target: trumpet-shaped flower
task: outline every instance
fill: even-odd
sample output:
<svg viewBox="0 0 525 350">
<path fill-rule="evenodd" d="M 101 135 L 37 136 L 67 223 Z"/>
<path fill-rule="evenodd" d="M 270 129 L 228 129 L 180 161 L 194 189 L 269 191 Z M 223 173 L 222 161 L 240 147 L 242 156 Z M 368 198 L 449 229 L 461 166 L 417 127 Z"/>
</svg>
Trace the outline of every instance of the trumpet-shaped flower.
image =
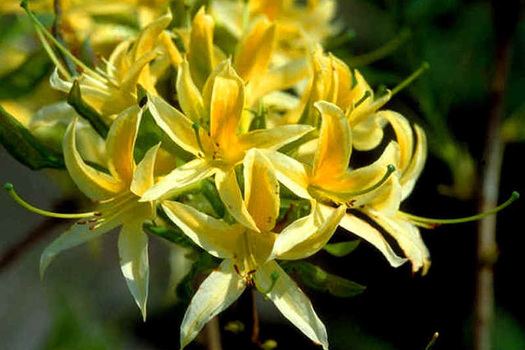
<svg viewBox="0 0 525 350">
<path fill-rule="evenodd" d="M 352 210 L 361 212 L 384 228 L 386 232 L 394 238 L 413 265 L 414 272 L 428 265 L 428 252 L 415 226 L 408 223 L 399 213 L 400 202 L 407 197 L 412 189 L 425 161 L 426 145 L 423 131 L 416 126 L 418 138 L 417 146 L 414 151 L 414 142 L 410 125 L 401 115 L 393 112 L 381 112 L 381 116 L 387 119 L 395 129 L 399 144 L 393 141 L 388 145 L 380 158 L 369 166 L 356 169 L 348 169 L 351 153 L 352 136 L 349 122 L 339 107 L 327 102 L 319 102 L 314 105 L 320 112 L 322 119 L 319 141 L 312 167 L 283 154 L 275 152 L 267 154 L 274 166 L 281 182 L 300 197 L 307 198 L 314 198 L 322 202 L 345 203 L 350 210 L 343 218 L 340 226 L 368 241 L 383 253 L 392 266 L 402 265 L 406 260 L 398 256 L 380 231 L 358 216 Z M 393 172 L 392 165 L 397 169 Z"/>
<path fill-rule="evenodd" d="M 160 17 L 141 30 L 136 39 L 124 41 L 117 45 L 106 64 L 106 70 L 92 70 L 78 61 L 75 62 L 82 67 L 83 72 L 78 78 L 82 96 L 89 105 L 94 108 L 109 122 L 122 111 L 136 103 L 137 85 L 141 86 L 152 93 L 156 93 L 155 85 L 158 79 L 163 73 L 167 65 L 171 64 L 175 66 L 179 65 L 182 57 L 173 43 L 169 35 L 165 30 L 172 20 L 171 12 L 164 16 Z M 67 70 L 58 65 L 50 80 L 52 87 L 60 91 L 69 92 L 73 86 L 74 78 L 69 76 L 61 77 L 59 71 L 63 74 L 67 74 Z M 150 64 L 156 59 L 156 66 L 163 69 L 153 70 Z M 158 62 L 165 61 L 165 65 Z"/>
<path fill-rule="evenodd" d="M 243 201 L 235 173 L 235 166 L 242 162 L 247 151 L 253 148 L 271 149 L 275 150 L 290 142 L 296 140 L 313 129 L 307 125 L 288 125 L 265 130 L 256 130 L 244 133 L 238 131 L 242 121 L 245 102 L 245 92 L 244 83 L 231 66 L 229 61 L 224 61 L 208 79 L 202 96 L 197 89 L 188 89 L 191 95 L 180 94 L 180 102 L 187 113 L 187 117 L 159 97 L 150 94 L 148 101 L 148 107 L 157 123 L 174 142 L 197 158 L 177 168 L 144 193 L 143 200 L 154 200 L 169 194 L 171 191 L 183 188 L 215 174 L 215 183 L 221 198 L 231 215 L 239 222 L 258 232 L 257 226 L 249 214 Z M 179 73 L 183 77 L 187 72 L 184 62 Z"/>
<path fill-rule="evenodd" d="M 169 218 L 178 226 L 197 244 L 214 256 L 224 259 L 218 270 L 212 272 L 202 284 L 193 298 L 187 310 L 181 325 L 181 344 L 182 348 L 192 341 L 207 322 L 228 307 L 240 296 L 247 286 L 254 286 L 266 295 L 286 317 L 313 341 L 322 345 L 324 349 L 328 348 L 326 329 L 315 313 L 309 300 L 278 264 L 273 259 L 293 260 L 305 258 L 315 253 L 323 247 L 332 235 L 344 213 L 344 206 L 331 210 L 314 203 L 311 214 L 295 221 L 278 234 L 273 231 L 279 211 L 279 186 L 271 164 L 260 152 L 254 149 L 248 152 L 244 160 L 245 195 L 244 202 L 257 227 L 257 231 L 240 224 L 231 225 L 206 215 L 187 205 L 172 201 L 164 201 L 162 205 Z"/>
<path fill-rule="evenodd" d="M 126 110 L 114 121 L 109 132 L 106 144 L 108 174 L 95 169 L 84 162 L 76 148 L 76 120 L 71 124 L 64 135 L 64 158 L 69 173 L 75 183 L 84 194 L 99 204 L 94 215 L 79 221 L 48 246 L 42 254 L 40 265 L 42 275 L 49 264 L 60 252 L 93 239 L 117 227 L 122 225 L 118 241 L 118 248 L 121 267 L 129 289 L 145 318 L 149 274 L 148 251 L 148 239 L 142 228 L 143 221 L 155 218 L 155 207 L 153 202 L 139 202 L 140 197 L 146 189 L 154 185 L 154 166 L 159 144 L 148 151 L 140 163 L 136 165 L 133 156 L 134 146 L 143 110 L 135 106 Z"/>
</svg>

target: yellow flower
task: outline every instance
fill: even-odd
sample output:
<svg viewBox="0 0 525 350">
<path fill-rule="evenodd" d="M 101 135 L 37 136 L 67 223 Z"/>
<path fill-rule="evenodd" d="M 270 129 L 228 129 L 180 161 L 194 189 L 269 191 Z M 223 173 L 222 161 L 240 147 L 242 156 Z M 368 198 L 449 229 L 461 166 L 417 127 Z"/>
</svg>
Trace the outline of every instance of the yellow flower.
<svg viewBox="0 0 525 350">
<path fill-rule="evenodd" d="M 156 93 L 155 84 L 162 75 L 169 64 L 176 66 L 180 65 L 181 58 L 180 54 L 173 43 L 169 35 L 165 30 L 171 21 L 173 16 L 169 13 L 157 19 L 142 30 L 135 40 L 130 40 L 122 42 L 115 48 L 106 64 L 106 71 L 100 70 L 94 71 L 77 60 L 75 62 L 83 69 L 83 73 L 77 78 L 79 82 L 83 99 L 92 107 L 96 109 L 109 122 L 120 112 L 136 103 L 137 85 L 141 86 L 152 93 Z M 73 85 L 74 79 L 70 76 L 61 77 L 59 71 L 63 74 L 67 74 L 67 70 L 59 65 L 51 77 L 50 81 L 53 88 L 69 93 Z M 156 72 L 149 64 L 156 59 L 156 67 L 162 68 Z M 167 63 L 159 65 L 159 60 Z"/>
<path fill-rule="evenodd" d="M 40 265 L 41 276 L 54 258 L 62 251 L 91 240 L 117 227 L 122 225 L 118 241 L 118 246 L 121 268 L 130 291 L 142 312 L 144 319 L 146 315 L 146 304 L 148 292 L 149 267 L 148 258 L 148 239 L 142 229 L 143 221 L 155 218 L 155 207 L 153 202 L 139 202 L 140 197 L 146 189 L 154 185 L 154 164 L 160 144 L 150 149 L 139 164 L 135 165 L 133 150 L 143 110 L 136 106 L 126 110 L 115 120 L 110 129 L 106 143 L 108 174 L 95 169 L 84 162 L 76 148 L 76 120 L 69 126 L 64 137 L 64 157 L 67 169 L 74 182 L 85 195 L 98 203 L 95 216 L 79 221 L 47 247 L 42 254 Z"/>
<path fill-rule="evenodd" d="M 365 214 L 383 228 L 394 238 L 413 265 L 413 272 L 429 265 L 429 255 L 416 227 L 400 214 L 399 209 L 400 202 L 410 194 L 425 162 L 426 154 L 426 141 L 423 131 L 417 125 L 415 129 L 417 134 L 417 145 L 414 149 L 414 141 L 410 124 L 399 114 L 388 111 L 380 112 L 379 116 L 389 121 L 396 132 L 398 143 L 392 141 L 386 148 L 380 158 L 368 166 L 356 169 L 348 169 L 351 153 L 352 135 L 349 123 L 340 108 L 330 103 L 322 101 L 315 104 L 322 117 L 319 141 L 312 166 L 299 162 L 292 158 L 278 152 L 266 152 L 275 168 L 279 179 L 284 185 L 302 198 L 314 198 L 322 202 L 343 203 L 351 210 L 344 216 L 340 224 L 342 227 L 368 241 L 383 253 L 392 266 L 402 265 L 406 260 L 398 256 L 380 231 L 366 221 L 353 214 L 352 209 Z M 393 171 L 389 169 L 392 165 L 398 170 Z"/>
<path fill-rule="evenodd" d="M 247 151 L 252 148 L 277 149 L 290 142 L 296 140 L 313 129 L 307 125 L 288 125 L 265 130 L 256 130 L 246 133 L 238 132 L 242 121 L 245 103 L 244 83 L 231 66 L 228 60 L 220 64 L 207 80 L 202 96 L 194 84 L 184 91 L 179 91 L 179 99 L 186 116 L 159 97 L 150 94 L 148 101 L 148 108 L 158 124 L 174 142 L 197 158 L 177 168 L 145 193 L 142 200 L 153 200 L 168 195 L 170 191 L 177 190 L 214 175 L 217 188 L 221 198 L 231 215 L 239 222 L 257 231 L 255 223 L 249 214 L 243 201 L 235 173 L 235 166 L 241 163 Z M 183 81 L 188 74 L 186 62 L 181 65 L 179 76 Z"/>
<path fill-rule="evenodd" d="M 391 94 L 388 90 L 384 95 L 376 99 L 373 91 L 358 70 L 351 71 L 346 64 L 331 54 L 325 54 L 321 47 L 316 47 L 312 55 L 312 64 L 313 72 L 308 89 L 303 94 L 302 103 L 297 111 L 290 113 L 289 118 L 299 118 L 298 113 L 304 113 L 303 121 L 311 125 L 317 125 L 317 114 L 313 105 L 316 101 L 326 101 L 337 105 L 344 113 L 349 122 L 352 135 L 352 147 L 358 150 L 370 150 L 378 146 L 383 137 L 384 118 L 376 118 L 377 110 L 389 101 Z"/>
<path fill-rule="evenodd" d="M 211 12 L 218 24 L 224 27 L 233 35 L 238 38 L 242 37 L 246 20 L 250 22 L 262 16 L 276 24 L 276 48 L 279 54 L 277 58 L 279 65 L 293 59 L 305 57 L 308 52 L 310 42 L 322 42 L 329 36 L 334 34 L 338 28 L 333 23 L 336 7 L 336 2 L 332 0 L 308 0 L 306 6 L 295 0 L 276 1 L 270 0 L 252 0 L 247 3 L 248 9 L 242 1 L 216 0 L 211 3 Z M 247 19 L 245 15 L 247 10 Z"/>
<path fill-rule="evenodd" d="M 187 205 L 171 201 L 165 201 L 162 206 L 169 218 L 178 226 L 197 244 L 214 256 L 224 259 L 218 270 L 212 272 L 199 288 L 186 312 L 181 327 L 181 349 L 190 343 L 206 323 L 229 306 L 240 296 L 247 286 L 255 286 L 268 297 L 285 316 L 306 335 L 315 342 L 328 349 L 326 329 L 315 313 L 309 300 L 278 264 L 273 259 L 293 260 L 305 258 L 314 254 L 323 247 L 332 235 L 344 212 L 344 206 L 334 210 L 328 210 L 323 206 L 313 204 L 311 214 L 295 221 L 279 233 L 272 232 L 279 212 L 279 185 L 269 161 L 257 150 L 250 150 L 244 159 L 245 196 L 244 203 L 256 224 L 257 232 L 240 224 L 231 225 L 206 215 Z"/>
</svg>

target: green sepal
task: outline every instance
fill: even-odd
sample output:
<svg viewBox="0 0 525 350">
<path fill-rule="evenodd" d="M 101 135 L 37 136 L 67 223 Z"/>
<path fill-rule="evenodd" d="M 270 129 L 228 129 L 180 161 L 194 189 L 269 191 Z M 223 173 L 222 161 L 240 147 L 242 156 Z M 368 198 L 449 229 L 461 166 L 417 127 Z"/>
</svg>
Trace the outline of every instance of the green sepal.
<svg viewBox="0 0 525 350">
<path fill-rule="evenodd" d="M 98 112 L 85 102 L 82 98 L 79 81 L 75 80 L 68 95 L 67 101 L 70 106 L 72 106 L 77 113 L 88 121 L 94 129 L 102 138 L 106 139 L 109 129 L 109 128 L 105 123 L 102 116 Z"/>
<path fill-rule="evenodd" d="M 65 168 L 65 164 L 62 155 L 59 154 L 46 147 L 40 142 L 18 121 L 0 106 L 0 142 L 11 155 L 21 163 L 34 170 L 39 170 L 45 168 L 50 168 L 61 169 Z"/>
<path fill-rule="evenodd" d="M 319 267 L 310 263 L 302 261 L 288 261 L 286 262 L 280 262 L 280 264 L 287 273 L 293 273 L 307 286 L 315 290 L 326 292 L 338 297 L 352 297 L 360 294 L 367 288 L 357 283 L 335 275 L 327 273 Z"/>
<path fill-rule="evenodd" d="M 195 289 L 193 285 L 194 280 L 200 275 L 206 275 L 210 273 L 219 266 L 219 260 L 215 258 L 206 252 L 202 251 L 192 265 L 189 272 L 187 273 L 178 285 L 176 289 L 177 297 L 183 301 L 187 303 L 189 302 L 195 293 Z"/>
<path fill-rule="evenodd" d="M 355 240 L 351 241 L 343 242 L 328 244 L 327 243 L 323 249 L 329 253 L 330 254 L 337 257 L 343 257 L 349 254 L 355 250 L 358 246 L 360 242 L 360 240 Z"/>
<path fill-rule="evenodd" d="M 52 64 L 47 55 L 46 51 L 42 49 L 37 51 L 29 56 L 19 67 L 0 78 L 0 99 L 14 99 L 25 95 L 30 92 L 46 77 L 52 66 Z"/>
</svg>

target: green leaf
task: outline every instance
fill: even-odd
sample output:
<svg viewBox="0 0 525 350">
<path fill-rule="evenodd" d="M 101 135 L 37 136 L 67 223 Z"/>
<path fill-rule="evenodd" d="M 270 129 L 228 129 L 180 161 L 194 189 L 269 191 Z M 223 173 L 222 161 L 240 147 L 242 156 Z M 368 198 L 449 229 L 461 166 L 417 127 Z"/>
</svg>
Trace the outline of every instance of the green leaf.
<svg viewBox="0 0 525 350">
<path fill-rule="evenodd" d="M 219 194 L 215 186 L 214 182 L 207 180 L 203 180 L 201 183 L 201 187 L 202 193 L 206 198 L 210 204 L 213 208 L 215 212 L 220 218 L 224 217 L 226 210 L 224 205 L 219 196 Z"/>
<path fill-rule="evenodd" d="M 21 163 L 34 170 L 46 168 L 52 168 L 61 169 L 65 168 L 63 157 L 59 154 L 46 147 L 42 144 L 19 122 L 0 106 L 0 142 L 11 155 Z"/>
<path fill-rule="evenodd" d="M 324 250 L 331 254 L 332 255 L 338 257 L 342 257 L 347 255 L 354 251 L 356 249 L 360 242 L 360 240 L 354 240 L 352 241 L 342 242 L 338 243 L 328 244 L 325 245 Z"/>
<path fill-rule="evenodd" d="M 11 99 L 23 96 L 33 90 L 39 82 L 46 77 L 52 65 L 44 49 L 37 51 L 29 56 L 19 67 L 0 78 L 0 99 Z"/>
<path fill-rule="evenodd" d="M 359 284 L 341 277 L 327 273 L 319 267 L 310 263 L 302 261 L 294 261 L 292 262 L 280 262 L 281 265 L 286 272 L 291 273 L 295 273 L 305 285 L 315 290 L 327 292 L 338 297 L 352 297 L 360 294 L 367 288 Z"/>
<path fill-rule="evenodd" d="M 193 286 L 193 282 L 199 275 L 211 273 L 219 264 L 218 260 L 206 252 L 202 251 L 199 255 L 197 259 L 192 265 L 190 270 L 177 286 L 176 291 L 178 297 L 186 302 L 190 301 L 195 292 L 195 288 Z"/>
<path fill-rule="evenodd" d="M 165 239 L 180 246 L 190 248 L 197 248 L 197 246 L 180 230 L 178 228 L 161 226 L 157 226 L 153 224 L 145 224 L 144 227 L 149 233 L 156 235 Z"/>
<path fill-rule="evenodd" d="M 79 115 L 86 119 L 92 126 L 95 130 L 102 138 L 106 139 L 109 129 L 103 120 L 102 116 L 82 99 L 80 87 L 78 80 L 75 80 L 69 93 L 67 101 L 69 105 L 71 105 Z"/>
</svg>

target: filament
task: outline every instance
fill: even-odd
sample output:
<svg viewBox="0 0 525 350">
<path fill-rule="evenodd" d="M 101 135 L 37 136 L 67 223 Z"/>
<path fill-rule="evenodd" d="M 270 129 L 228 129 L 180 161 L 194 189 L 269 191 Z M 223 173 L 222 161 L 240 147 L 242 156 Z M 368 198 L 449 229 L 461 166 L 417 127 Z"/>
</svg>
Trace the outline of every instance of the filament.
<svg viewBox="0 0 525 350">
<path fill-rule="evenodd" d="M 193 128 L 198 145 L 200 149 L 203 153 L 207 153 L 204 150 L 200 136 L 199 132 L 200 126 L 200 124 L 198 123 L 194 123 L 193 125 L 192 123 L 192 128 Z"/>
<path fill-rule="evenodd" d="M 96 212 L 92 212 L 71 214 L 55 213 L 50 211 L 43 210 L 35 207 L 26 202 L 15 192 L 14 187 L 11 183 L 6 183 L 3 187 L 7 192 L 12 199 L 20 205 L 26 209 L 37 214 L 49 217 L 68 219 L 72 219 L 87 218 L 96 216 L 100 216 L 100 213 Z"/>
<path fill-rule="evenodd" d="M 393 96 L 399 92 L 410 84 L 422 74 L 427 70 L 431 67 L 430 66 L 428 62 L 423 62 L 421 66 L 413 73 L 407 78 L 391 90 L 391 96 Z"/>
<path fill-rule="evenodd" d="M 260 286 L 256 278 L 253 279 L 256 289 L 263 294 L 267 294 L 271 292 L 274 288 L 276 284 L 279 277 L 279 273 L 277 271 L 273 271 L 270 276 L 271 278 L 271 283 L 269 287 L 265 289 Z"/>
<path fill-rule="evenodd" d="M 502 204 L 486 212 L 471 216 L 462 218 L 450 219 L 443 219 L 427 218 L 413 215 L 408 213 L 400 212 L 401 215 L 411 220 L 416 225 L 425 227 L 430 228 L 444 224 L 452 224 L 469 222 L 479 220 L 496 213 L 502 210 L 519 198 L 519 192 L 514 191 L 509 199 Z"/>
</svg>

